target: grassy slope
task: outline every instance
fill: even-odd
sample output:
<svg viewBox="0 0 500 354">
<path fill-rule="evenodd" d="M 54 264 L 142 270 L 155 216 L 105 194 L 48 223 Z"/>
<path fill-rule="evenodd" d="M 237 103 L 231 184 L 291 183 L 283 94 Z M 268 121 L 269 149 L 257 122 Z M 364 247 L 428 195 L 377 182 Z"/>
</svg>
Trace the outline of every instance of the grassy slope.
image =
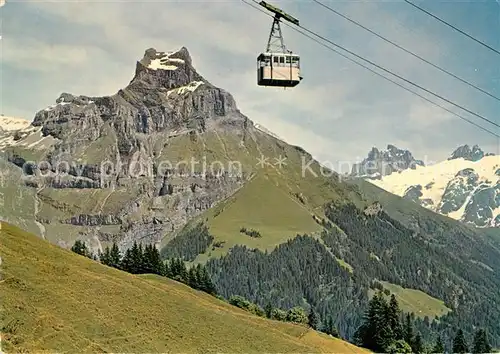
<svg viewBox="0 0 500 354">
<path fill-rule="evenodd" d="M 414 202 L 396 195 L 392 194 L 369 182 L 359 179 L 352 182 L 362 191 L 363 197 L 358 196 L 353 197 L 353 201 L 360 200 L 367 202 L 379 201 L 383 206 L 385 211 L 392 217 L 405 225 L 410 225 L 420 219 L 428 219 L 448 228 L 452 226 L 464 230 L 469 234 L 486 235 L 485 231 L 468 226 L 446 216 L 434 212 L 421 206 Z"/>
<path fill-rule="evenodd" d="M 53 245 L 6 223 L 1 223 L 1 236 L 2 278 L 0 283 L 2 295 L 2 350 L 9 352 L 29 351 L 92 352 L 98 351 L 129 352 L 222 352 L 321 352 L 358 353 L 364 351 L 345 342 L 325 336 L 301 326 L 259 318 L 227 304 L 206 294 L 195 291 L 177 282 L 153 276 L 135 276 L 105 266 Z"/>
<path fill-rule="evenodd" d="M 177 161 L 194 159 L 201 162 L 205 159 L 208 171 L 213 160 L 221 161 L 226 169 L 232 160 L 241 162 L 244 172 L 254 177 L 230 197 L 192 221 L 191 225 L 200 220 L 208 221 L 211 234 L 215 237 L 214 242 L 225 241 L 223 247 L 199 256 L 197 261 L 204 261 L 209 257 L 219 256 L 226 253 L 230 248 L 237 244 L 255 248 L 271 250 L 277 245 L 299 234 L 313 234 L 321 230 L 321 226 L 313 220 L 313 215 L 323 217 L 323 205 L 328 201 L 339 198 L 339 191 L 324 177 L 308 174 L 303 178 L 301 168 L 303 155 L 307 164 L 309 159 L 302 151 L 265 134 L 255 131 L 240 140 L 233 134 L 214 131 L 192 137 L 183 135 L 170 139 L 167 146 L 159 153 L 159 160 Z M 241 226 L 261 232 L 262 238 L 252 238 L 239 232 Z M 264 167 L 257 164 L 261 154 L 267 158 L 268 165 Z M 279 167 L 274 164 L 280 156 L 285 159 L 285 165 Z M 167 244 L 172 235 L 168 235 L 164 240 L 163 245 Z M 318 173 L 319 166 L 313 163 L 312 169 Z M 297 197 L 300 193 L 302 200 Z M 201 163 L 196 165 L 201 168 Z"/>
<path fill-rule="evenodd" d="M 385 289 L 389 290 L 397 299 L 401 309 L 405 312 L 414 313 L 416 317 L 424 318 L 427 316 L 432 320 L 433 318 L 442 316 L 452 311 L 444 305 L 443 301 L 430 296 L 421 291 L 403 287 L 383 281 L 381 282 Z M 370 298 L 374 293 L 374 291 L 370 290 Z"/>
<path fill-rule="evenodd" d="M 243 188 L 221 208 L 218 214 L 213 213 L 209 221 L 210 232 L 216 237 L 215 241 L 226 241 L 224 249 L 228 249 L 237 244 L 244 244 L 252 248 L 266 249 L 270 250 L 299 233 L 311 233 L 321 230 L 320 226 L 313 220 L 311 211 L 294 199 L 278 186 L 277 187 L 267 175 L 258 175 Z M 252 238 L 240 232 L 241 226 L 259 231 L 262 238 Z"/>
</svg>

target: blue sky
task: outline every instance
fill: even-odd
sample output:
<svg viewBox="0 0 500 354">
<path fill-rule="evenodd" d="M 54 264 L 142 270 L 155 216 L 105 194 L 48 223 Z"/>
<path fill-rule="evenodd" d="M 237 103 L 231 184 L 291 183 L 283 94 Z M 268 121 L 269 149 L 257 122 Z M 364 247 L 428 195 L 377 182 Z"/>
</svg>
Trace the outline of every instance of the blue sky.
<svg viewBox="0 0 500 354">
<path fill-rule="evenodd" d="M 444 159 L 460 144 L 480 144 L 485 150 L 500 153 L 499 140 L 338 56 L 285 26 L 283 30 L 287 47 L 301 55 L 303 82 L 295 88 L 288 90 L 257 87 L 254 60 L 265 48 L 272 19 L 237 0 L 215 1 L 110 1 L 8 1 L 1 9 L 2 33 L 1 110 L 4 115 L 32 119 L 36 111 L 52 105 L 61 92 L 94 96 L 114 94 L 132 79 L 136 63 L 151 46 L 163 52 L 187 47 L 200 74 L 214 84 L 231 92 L 242 112 L 289 142 L 303 147 L 322 161 L 330 161 L 335 168 L 340 162 L 362 159 L 373 145 L 383 149 L 388 143 L 411 150 L 418 158 L 431 162 Z M 500 97 L 500 56 L 484 48 L 401 1 L 325 1 L 325 3 L 384 36 Z M 500 122 L 500 103 L 446 75 L 390 45 L 312 2 L 287 0 L 271 2 L 300 19 L 302 25 L 399 74 L 495 121 Z M 500 4 L 494 0 L 478 1 L 419 1 L 419 5 L 492 46 L 500 50 Z M 461 112 L 470 119 L 482 124 L 477 118 Z M 447 107 L 458 112 L 457 108 L 444 103 Z"/>
</svg>

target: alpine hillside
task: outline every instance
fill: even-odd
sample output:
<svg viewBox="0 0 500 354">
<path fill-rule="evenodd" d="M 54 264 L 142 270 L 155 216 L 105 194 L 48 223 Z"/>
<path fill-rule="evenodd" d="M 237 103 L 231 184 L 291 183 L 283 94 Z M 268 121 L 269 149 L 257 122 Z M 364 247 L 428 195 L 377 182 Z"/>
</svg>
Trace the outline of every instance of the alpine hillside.
<svg viewBox="0 0 500 354">
<path fill-rule="evenodd" d="M 1 248 L 0 253 L 3 262 L 1 271 L 2 311 L 2 352 L 12 353 L 27 352 L 68 352 L 73 353 L 118 352 L 155 352 L 214 353 L 221 352 L 244 353 L 280 352 L 317 352 L 368 353 L 368 351 L 301 325 L 265 319 L 239 309 L 203 292 L 194 290 L 178 282 L 154 274 L 134 275 L 108 267 L 69 251 L 62 249 L 6 223 L 0 223 Z"/>
<path fill-rule="evenodd" d="M 165 259 L 180 258 L 191 264 L 204 263 L 219 293 L 226 298 L 237 294 L 262 307 L 267 305 L 286 310 L 298 306 L 318 314 L 320 325 L 333 324 L 344 339 L 353 340 L 375 288 L 397 296 L 405 312 L 414 314 L 419 332 L 428 342 L 438 334 L 448 337 L 459 327 L 469 336 L 477 327 L 488 329 L 494 343 L 500 343 L 500 294 L 500 244 L 488 233 L 435 213 L 410 200 L 396 196 L 363 179 L 347 180 L 323 168 L 302 148 L 290 145 L 254 122 L 240 112 L 231 94 L 212 84 L 197 72 L 187 48 L 171 52 L 148 49 L 136 64 L 134 76 L 128 85 L 109 97 L 92 97 L 62 93 L 52 106 L 40 110 L 30 125 L 11 131 L 2 137 L 2 202 L 0 218 L 68 249 L 78 240 L 83 240 L 95 254 L 115 243 L 122 253 L 137 243 L 157 246 Z M 368 158 L 377 164 L 394 159 L 393 170 L 419 171 L 426 168 L 408 152 L 389 146 L 387 152 L 374 151 Z M 381 180 L 400 174 L 395 171 Z"/>
</svg>

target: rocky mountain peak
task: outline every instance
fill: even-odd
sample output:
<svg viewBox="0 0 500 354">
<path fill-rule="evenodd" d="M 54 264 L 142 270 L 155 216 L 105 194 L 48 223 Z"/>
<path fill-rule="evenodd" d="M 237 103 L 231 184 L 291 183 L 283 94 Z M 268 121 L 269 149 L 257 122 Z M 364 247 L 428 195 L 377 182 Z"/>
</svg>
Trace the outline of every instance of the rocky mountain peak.
<svg viewBox="0 0 500 354">
<path fill-rule="evenodd" d="M 478 145 L 475 145 L 471 148 L 468 144 L 460 146 L 451 154 L 451 156 L 447 159 L 450 160 L 461 158 L 471 161 L 477 161 L 481 159 L 485 156 L 493 155 L 489 153 L 485 153 Z"/>
<path fill-rule="evenodd" d="M 129 87 L 134 88 L 138 88 L 145 87 L 149 89 L 154 88 L 164 88 L 171 89 L 188 85 L 193 82 L 199 82 L 208 83 L 196 71 L 192 64 L 192 60 L 188 50 L 185 46 L 176 51 L 167 52 L 159 51 L 154 48 L 150 48 L 146 50 L 142 59 L 137 62 L 135 75 Z"/>
<path fill-rule="evenodd" d="M 106 135 L 103 129 L 112 129 L 119 141 L 119 151 L 128 155 L 141 147 L 137 134 L 150 134 L 157 133 L 176 134 L 209 129 L 215 125 L 240 129 L 250 123 L 239 111 L 231 94 L 212 85 L 193 68 L 191 55 L 185 46 L 178 50 L 169 52 L 163 52 L 153 48 L 145 50 L 143 58 L 137 62 L 134 77 L 128 85 L 112 96 L 98 97 L 77 96 L 69 93 L 62 93 L 53 105 L 38 112 L 33 121 L 33 126 L 42 126 L 43 135 L 50 135 L 71 145 L 75 137 L 85 141 L 89 144 L 93 141 Z"/>
<path fill-rule="evenodd" d="M 371 160 L 379 158 L 380 154 L 380 152 L 376 147 L 372 147 L 371 151 L 368 154 L 368 159 L 372 159 Z"/>
<path fill-rule="evenodd" d="M 14 151 L 10 157 L 19 167 L 29 162 L 30 169 L 25 184 L 31 187 L 71 190 L 94 189 L 97 194 L 119 189 L 126 195 L 127 203 L 118 202 L 111 213 L 100 209 L 68 215 L 59 221 L 66 224 L 91 226 L 102 225 L 120 225 L 120 245 L 126 247 L 135 240 L 146 238 L 150 241 L 182 226 L 188 219 L 201 213 L 237 190 L 248 176 L 243 173 L 229 174 L 228 170 L 199 166 L 214 161 L 227 161 L 232 152 L 240 154 L 245 161 L 253 161 L 253 146 L 267 141 L 261 132 L 257 133 L 252 122 L 238 110 L 235 100 L 230 93 L 213 85 L 197 73 L 188 50 L 184 46 L 175 52 L 161 52 L 152 47 L 144 51 L 143 58 L 137 62 L 134 76 L 127 86 L 108 96 L 92 97 L 62 92 L 52 105 L 38 111 L 33 121 L 33 134 L 14 142 L 21 146 L 44 146 L 37 153 L 35 160 L 23 151 Z M 5 142 L 0 134 L 0 147 L 6 142 L 12 145 L 15 139 L 9 137 Z M 45 163 L 43 173 L 38 167 L 41 160 Z M 139 222 L 133 215 L 142 214 L 143 218 Z M 63 177 L 59 165 L 67 173 Z"/>
<path fill-rule="evenodd" d="M 377 148 L 373 147 L 366 158 L 360 163 L 353 165 L 351 176 L 364 177 L 379 178 L 397 171 L 401 171 L 410 168 L 415 169 L 416 165 L 424 166 L 424 163 L 420 160 L 416 160 L 410 151 L 400 149 L 394 145 L 388 143 L 386 150 L 381 151 Z"/>
<path fill-rule="evenodd" d="M 158 59 L 168 58 L 172 59 L 172 62 L 176 62 L 175 58 L 176 59 L 180 59 L 189 65 L 192 65 L 192 60 L 189 52 L 186 47 L 183 47 L 178 50 L 169 52 L 158 51 L 154 48 L 150 48 L 146 50 L 143 59 L 141 60 L 145 65 L 149 64 L 148 60 L 151 61 Z"/>
</svg>

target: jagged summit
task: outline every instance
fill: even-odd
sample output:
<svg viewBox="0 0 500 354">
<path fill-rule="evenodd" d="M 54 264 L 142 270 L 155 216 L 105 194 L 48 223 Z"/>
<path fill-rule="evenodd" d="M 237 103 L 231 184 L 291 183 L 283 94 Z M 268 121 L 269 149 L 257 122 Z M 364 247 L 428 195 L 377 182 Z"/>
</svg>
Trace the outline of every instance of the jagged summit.
<svg viewBox="0 0 500 354">
<path fill-rule="evenodd" d="M 185 64 L 192 65 L 192 60 L 188 50 L 185 46 L 176 51 L 166 52 L 158 51 L 154 48 L 150 48 L 145 51 L 144 57 L 140 61 L 144 66 L 148 66 L 155 70 L 160 69 L 162 65 L 166 66 L 167 62 L 171 66 L 163 69 L 168 70 L 174 70 L 178 68 L 178 64 Z"/>
<path fill-rule="evenodd" d="M 485 153 L 478 145 L 474 145 L 472 148 L 468 145 L 467 144 L 465 145 L 459 146 L 451 155 L 448 159 L 448 160 L 459 159 L 457 158 L 462 158 L 469 161 L 478 161 L 484 157 L 485 156 L 490 156 L 495 154 L 489 153 Z"/>
<path fill-rule="evenodd" d="M 142 59 L 137 62 L 134 77 L 127 88 L 138 91 L 142 91 L 145 89 L 170 89 L 188 86 L 193 83 L 203 84 L 211 86 L 202 76 L 198 74 L 192 64 L 192 60 L 188 50 L 185 46 L 176 51 L 167 52 L 159 51 L 154 48 L 150 48 L 146 50 Z"/>
<path fill-rule="evenodd" d="M 377 148 L 373 147 L 366 158 L 360 163 L 353 166 L 351 176 L 378 178 L 385 176 L 397 171 L 401 171 L 410 168 L 415 169 L 417 165 L 424 166 L 423 161 L 415 159 L 410 151 L 400 149 L 391 144 L 388 144 L 386 150 L 381 151 Z"/>
<path fill-rule="evenodd" d="M 36 114 L 33 125 L 43 127 L 43 134 L 67 141 L 72 134 L 80 140 L 90 142 L 105 135 L 102 129 L 112 129 L 120 142 L 119 147 L 120 153 L 130 154 L 142 145 L 134 134 L 138 133 L 149 134 L 162 132 L 167 133 L 185 133 L 193 130 L 203 131 L 215 125 L 242 128 L 250 124 L 249 120 L 240 113 L 231 94 L 211 84 L 198 73 L 192 65 L 192 59 L 186 46 L 172 52 L 163 52 L 153 48 L 145 50 L 143 58 L 137 62 L 134 77 L 128 85 L 112 96 L 98 97 L 78 96 L 67 93 L 61 94 L 55 104 L 40 111 Z"/>
</svg>

